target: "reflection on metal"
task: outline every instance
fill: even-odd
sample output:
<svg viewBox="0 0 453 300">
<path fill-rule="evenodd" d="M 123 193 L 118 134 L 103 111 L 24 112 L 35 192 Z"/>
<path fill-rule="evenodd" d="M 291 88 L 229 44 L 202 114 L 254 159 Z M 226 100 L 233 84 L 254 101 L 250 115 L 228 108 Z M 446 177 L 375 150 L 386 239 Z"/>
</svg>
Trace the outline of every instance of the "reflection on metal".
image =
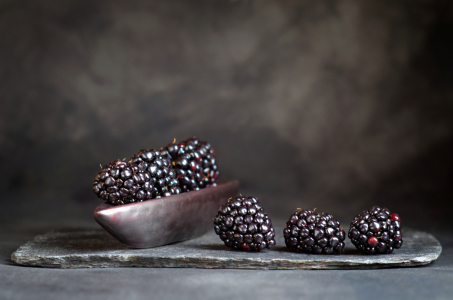
<svg viewBox="0 0 453 300">
<path fill-rule="evenodd" d="M 239 181 L 231 181 L 217 186 L 196 191 L 183 193 L 173 196 L 136 203 L 118 206 L 113 206 L 105 203 L 97 207 L 94 212 L 94 218 L 101 226 L 121 242 L 135 248 L 145 248 L 158 246 L 194 238 L 203 234 L 213 227 L 213 218 L 217 213 L 219 206 L 225 203 L 229 197 L 237 196 L 239 189 Z"/>
</svg>

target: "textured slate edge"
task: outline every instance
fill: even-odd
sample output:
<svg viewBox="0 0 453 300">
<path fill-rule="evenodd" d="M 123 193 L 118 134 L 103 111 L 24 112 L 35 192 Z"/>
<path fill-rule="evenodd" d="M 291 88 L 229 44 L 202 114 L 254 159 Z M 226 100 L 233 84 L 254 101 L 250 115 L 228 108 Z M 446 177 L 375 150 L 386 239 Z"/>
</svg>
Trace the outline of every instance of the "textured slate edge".
<svg viewBox="0 0 453 300">
<path fill-rule="evenodd" d="M 335 256 L 335 260 L 325 260 L 333 256 L 299 254 L 301 260 L 287 259 L 264 259 L 256 257 L 248 258 L 235 258 L 212 256 L 203 257 L 183 256 L 141 257 L 137 256 L 133 257 L 130 253 L 124 255 L 120 252 L 130 248 L 117 249 L 118 255 L 104 255 L 96 254 L 93 261 L 93 253 L 85 254 L 55 255 L 30 255 L 26 252 L 32 253 L 33 246 L 43 240 L 47 240 L 52 237 L 53 232 L 38 236 L 33 240 L 18 248 L 11 256 L 11 260 L 20 265 L 55 268 L 95 268 L 118 267 L 191 268 L 221 269 L 225 268 L 242 269 L 314 269 L 373 269 L 395 267 L 411 267 L 429 264 L 438 258 L 442 250 L 440 243 L 430 234 L 418 232 L 413 236 L 423 236 L 424 240 L 431 249 L 430 253 L 409 259 L 392 255 L 390 262 L 387 255 L 360 256 L 361 260 L 357 262 L 357 256 L 345 254 Z M 309 256 L 310 260 L 303 260 Z"/>
<path fill-rule="evenodd" d="M 128 259 L 122 262 L 122 256 L 118 254 L 116 264 L 112 265 L 112 256 L 104 257 L 105 263 L 102 262 L 102 255 L 94 264 L 90 259 L 85 256 L 75 256 L 70 260 L 64 257 L 50 257 L 24 261 L 17 257 L 12 259 L 16 263 L 27 266 L 54 268 L 98 268 L 121 267 L 138 267 L 161 268 L 193 268 L 216 269 L 245 269 L 278 270 L 317 269 L 375 269 L 397 267 L 411 267 L 425 265 L 430 263 L 439 257 L 436 255 L 428 256 L 426 260 L 414 260 L 398 263 L 380 263 L 360 264 L 352 262 L 348 264 L 337 262 L 321 263 L 318 261 L 301 261 L 297 262 L 293 261 L 275 259 L 269 262 L 252 259 L 229 259 L 221 258 L 217 259 L 189 258 L 140 258 Z"/>
</svg>

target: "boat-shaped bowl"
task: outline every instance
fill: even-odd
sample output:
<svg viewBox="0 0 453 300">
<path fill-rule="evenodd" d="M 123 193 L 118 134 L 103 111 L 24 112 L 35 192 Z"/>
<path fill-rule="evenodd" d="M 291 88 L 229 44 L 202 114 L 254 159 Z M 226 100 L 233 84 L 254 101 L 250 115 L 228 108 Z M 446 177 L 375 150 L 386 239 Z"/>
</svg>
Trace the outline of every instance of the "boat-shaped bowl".
<svg viewBox="0 0 453 300">
<path fill-rule="evenodd" d="M 219 207 L 225 203 L 229 197 L 237 196 L 239 189 L 239 182 L 234 180 L 196 191 L 188 192 L 166 197 L 142 202 L 116 206 L 105 203 L 97 207 L 94 212 L 94 218 L 104 229 L 121 242 L 135 248 L 145 248 L 163 245 L 198 237 L 213 228 L 213 218 L 217 213 Z"/>
</svg>

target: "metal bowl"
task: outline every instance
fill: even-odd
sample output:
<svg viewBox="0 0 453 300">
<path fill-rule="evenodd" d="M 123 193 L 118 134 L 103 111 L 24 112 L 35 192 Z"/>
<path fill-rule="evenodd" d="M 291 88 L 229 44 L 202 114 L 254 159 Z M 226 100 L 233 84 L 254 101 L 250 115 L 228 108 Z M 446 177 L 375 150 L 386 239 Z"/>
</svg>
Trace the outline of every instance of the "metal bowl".
<svg viewBox="0 0 453 300">
<path fill-rule="evenodd" d="M 158 199 L 154 199 L 138 203 L 115 206 L 104 203 L 97 207 L 94 212 L 94 219 L 108 232 L 121 242 L 135 248 L 145 248 L 158 246 L 198 237 L 213 228 L 213 218 L 217 213 L 219 207 L 226 202 L 228 198 L 236 196 L 239 190 L 239 182 L 235 180 L 197 191 L 188 192 Z"/>
</svg>

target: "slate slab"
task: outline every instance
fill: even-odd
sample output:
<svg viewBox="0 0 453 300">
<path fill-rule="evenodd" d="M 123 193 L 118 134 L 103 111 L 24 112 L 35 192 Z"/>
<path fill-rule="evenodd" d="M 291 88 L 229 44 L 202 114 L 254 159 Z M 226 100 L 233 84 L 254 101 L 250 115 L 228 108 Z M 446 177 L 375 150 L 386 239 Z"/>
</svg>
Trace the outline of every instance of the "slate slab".
<svg viewBox="0 0 453 300">
<path fill-rule="evenodd" d="M 56 268 L 96 268 L 119 267 L 184 268 L 277 269 L 366 269 L 396 267 L 410 267 L 428 264 L 437 259 L 442 251 L 441 244 L 431 235 L 422 231 L 404 230 L 404 243 L 402 248 L 389 255 L 364 255 L 357 251 L 347 238 L 345 252 L 339 255 L 313 255 L 290 252 L 284 245 L 282 234 L 277 234 L 277 245 L 272 249 L 256 253 L 250 253 L 231 250 L 225 246 L 213 231 L 195 239 L 149 249 L 134 249 L 119 242 L 102 229 L 73 229 L 67 230 L 54 231 L 38 236 L 33 240 L 18 248 L 11 256 L 12 261 L 20 265 Z M 278 232 L 282 232 L 282 228 L 276 228 Z"/>
</svg>

